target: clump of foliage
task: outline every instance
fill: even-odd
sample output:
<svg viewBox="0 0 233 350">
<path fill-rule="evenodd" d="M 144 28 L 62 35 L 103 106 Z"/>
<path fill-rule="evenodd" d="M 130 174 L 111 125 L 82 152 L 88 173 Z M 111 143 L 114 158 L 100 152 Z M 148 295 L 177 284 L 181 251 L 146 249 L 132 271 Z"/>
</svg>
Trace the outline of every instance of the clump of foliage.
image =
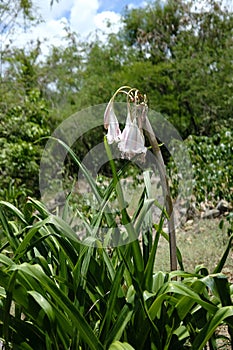
<svg viewBox="0 0 233 350">
<path fill-rule="evenodd" d="M 194 187 L 195 191 L 195 195 L 198 201 L 211 200 L 219 201 L 221 199 L 225 199 L 231 204 L 233 200 L 233 165 L 231 159 L 232 158 L 233 144 L 232 131 L 228 130 L 217 133 L 212 137 L 202 136 L 190 136 L 187 140 L 187 144 L 190 150 L 190 154 L 192 161 L 194 172 L 195 183 Z"/>
<path fill-rule="evenodd" d="M 37 142 L 43 137 L 48 136 L 49 130 L 47 118 L 48 112 L 45 99 L 41 98 L 40 93 L 36 88 L 29 91 L 20 104 L 13 105 L 7 109 L 6 113 L 1 115 L 0 128 L 0 144 L 1 148 L 0 163 L 0 173 L 1 189 L 0 193 L 1 197 L 5 198 L 5 189 L 10 190 L 9 185 L 22 190 L 21 194 L 30 193 L 30 188 L 36 196 L 38 193 L 38 181 L 39 165 L 43 144 Z M 16 194 L 14 200 L 18 197 L 19 191 Z M 11 190 L 11 195 L 15 194 Z"/>
<path fill-rule="evenodd" d="M 191 135 L 184 142 L 189 151 L 192 164 L 193 176 L 193 193 L 198 203 L 207 201 L 211 201 L 215 205 L 219 200 L 224 199 L 231 203 L 233 202 L 233 176 L 232 153 L 233 151 L 232 130 L 222 130 L 222 131 L 213 135 L 212 137 Z M 179 175 L 172 159 L 169 164 L 169 169 L 172 180 L 173 180 L 171 184 L 174 197 L 176 195 L 177 187 L 179 183 Z"/>
<path fill-rule="evenodd" d="M 148 349 L 162 350 L 187 349 L 201 350 L 208 343 L 213 349 L 217 348 L 218 340 L 217 327 L 222 324 L 227 325 L 229 333 L 225 337 L 225 344 L 229 344 L 233 337 L 232 321 L 233 315 L 232 294 L 233 290 L 226 277 L 221 271 L 231 248 L 233 236 L 230 237 L 225 252 L 211 275 L 202 265 L 193 272 L 184 272 L 181 257 L 177 251 L 181 270 L 170 272 L 157 271 L 154 263 L 158 247 L 158 242 L 161 235 L 168 240 L 168 235 L 162 230 L 166 214 L 162 209 L 159 222 L 150 226 L 150 207 L 154 201 L 151 197 L 148 171 L 144 175 L 145 187 L 134 214 L 129 218 L 126 210 L 122 210 L 120 223 L 118 215 L 103 210 L 86 216 L 79 213 L 85 227 L 85 237 L 80 240 L 77 232 L 66 221 L 69 205 L 64 208 L 63 218 L 50 214 L 41 202 L 29 198 L 23 210 L 19 211 L 16 207 L 7 202 L 0 201 L 1 242 L 0 256 L 0 338 L 6 349 L 84 349 L 129 349 L 133 350 Z M 121 233 L 123 223 L 127 224 L 131 234 L 143 233 L 141 242 L 137 239 L 123 245 L 107 248 L 103 247 L 103 240 L 99 239 L 98 232 L 103 224 L 112 232 L 117 229 Z M 87 180 L 92 186 L 93 194 L 100 203 L 100 208 L 105 208 L 111 196 L 119 191 L 118 178 L 122 172 L 120 168 L 105 190 L 99 189 L 90 175 L 86 172 Z"/>
</svg>

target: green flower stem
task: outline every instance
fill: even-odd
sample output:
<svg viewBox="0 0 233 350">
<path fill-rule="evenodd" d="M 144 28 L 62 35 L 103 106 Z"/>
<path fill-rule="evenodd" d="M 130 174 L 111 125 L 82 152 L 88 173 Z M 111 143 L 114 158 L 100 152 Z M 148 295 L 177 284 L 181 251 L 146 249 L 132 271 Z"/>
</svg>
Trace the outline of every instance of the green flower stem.
<svg viewBox="0 0 233 350">
<path fill-rule="evenodd" d="M 130 218 L 126 210 L 124 197 L 122 189 L 117 173 L 114 161 L 113 160 L 112 153 L 107 141 L 107 137 L 105 135 L 104 140 L 104 142 L 106 151 L 110 164 L 113 176 L 114 183 L 116 190 L 121 213 L 122 215 L 122 223 L 124 224 L 129 236 L 129 238 L 132 243 L 132 248 L 133 250 L 135 267 L 137 271 L 138 278 L 140 281 L 143 275 L 144 267 L 144 265 L 142 255 L 140 247 L 138 240 L 137 232 L 135 232 L 134 226 L 133 226 Z"/>
<path fill-rule="evenodd" d="M 145 121 L 145 132 L 147 136 L 152 147 L 153 152 L 156 160 L 156 164 L 158 168 L 159 173 L 163 191 L 164 199 L 165 197 L 165 202 L 166 210 L 169 216 L 168 226 L 169 234 L 170 259 L 170 265 L 171 271 L 177 270 L 176 242 L 176 238 L 174 218 L 172 199 L 168 183 L 164 161 L 162 156 L 161 151 L 154 133 L 151 125 L 148 118 L 146 116 Z"/>
<path fill-rule="evenodd" d="M 107 137 L 105 135 L 104 140 L 104 142 L 106 151 L 110 164 L 113 175 L 114 185 L 116 189 L 118 200 L 120 207 L 120 211 L 122 211 L 125 207 L 125 202 L 123 192 L 119 180 L 118 182 L 118 177 L 115 165 L 110 148 L 107 141 Z"/>
</svg>

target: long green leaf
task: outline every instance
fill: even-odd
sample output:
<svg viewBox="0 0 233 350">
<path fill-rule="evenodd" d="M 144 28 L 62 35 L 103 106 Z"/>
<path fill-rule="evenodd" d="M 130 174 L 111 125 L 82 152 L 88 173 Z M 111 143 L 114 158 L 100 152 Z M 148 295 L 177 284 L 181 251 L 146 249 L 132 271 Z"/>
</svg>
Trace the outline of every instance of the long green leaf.
<svg viewBox="0 0 233 350">
<path fill-rule="evenodd" d="M 8 257 L 5 255 L 1 253 L 0 254 L 0 260 L 1 266 L 2 264 L 6 266 L 10 266 L 14 265 L 14 264 L 13 260 Z"/>
<path fill-rule="evenodd" d="M 25 252 L 32 239 L 38 231 L 39 229 L 51 221 L 47 218 L 34 224 L 31 228 L 29 226 L 28 229 L 29 229 L 27 234 L 24 237 L 22 241 L 18 246 L 15 252 L 16 260 L 15 259 L 16 263 L 22 256 Z"/>
<path fill-rule="evenodd" d="M 33 290 L 32 291 L 28 291 L 28 294 L 31 295 L 38 304 L 44 311 L 50 321 L 51 325 L 55 322 L 55 317 L 54 310 L 51 305 L 44 296 L 37 292 L 38 291 Z"/>
<path fill-rule="evenodd" d="M 107 153 L 111 168 L 113 176 L 114 182 L 116 188 L 119 205 L 121 211 L 122 217 L 122 222 L 126 229 L 129 236 L 129 240 L 131 241 L 132 248 L 136 274 L 135 277 L 136 278 L 140 281 L 142 280 L 144 265 L 141 249 L 139 244 L 138 237 L 139 232 L 135 230 L 131 220 L 129 217 L 125 207 L 125 203 L 123 194 L 121 186 L 119 180 L 115 165 L 112 155 L 111 150 L 108 144 L 106 137 L 105 137 L 104 141 L 105 147 Z"/>
<path fill-rule="evenodd" d="M 119 291 L 121 287 L 121 283 L 123 278 L 124 270 L 125 267 L 123 261 L 118 267 L 116 273 L 111 289 L 109 297 L 107 304 L 107 308 L 104 319 L 101 324 L 100 330 L 101 338 L 105 339 L 109 332 L 111 324 L 112 321 L 112 324 L 115 320 L 116 313 L 114 309 L 117 305 L 117 300 Z"/>
<path fill-rule="evenodd" d="M 229 283 L 227 278 L 225 274 L 220 273 L 216 273 L 218 274 L 211 274 L 207 276 L 202 278 L 201 281 L 206 284 L 211 291 L 213 295 L 214 295 L 219 298 L 218 299 L 222 306 L 227 306 L 232 304 L 231 297 L 231 295 Z"/>
<path fill-rule="evenodd" d="M 195 350 L 202 350 L 203 348 L 211 337 L 218 326 L 225 320 L 230 317 L 233 317 L 233 306 L 226 306 L 221 308 L 214 314 L 214 315 L 207 323 L 203 329 L 202 329 L 194 340 L 192 349 Z"/>
<path fill-rule="evenodd" d="M 149 309 L 149 313 L 151 318 L 154 319 L 160 310 L 161 304 L 161 303 L 164 299 L 167 294 L 173 293 L 177 294 L 181 296 L 186 296 L 190 298 L 190 299 L 200 305 L 207 310 L 210 314 L 214 314 L 217 310 L 217 307 L 211 303 L 203 300 L 200 298 L 199 294 L 195 292 L 189 287 L 185 285 L 181 282 L 173 281 L 165 283 L 165 284 L 159 291 L 159 292 L 156 297 Z"/>
<path fill-rule="evenodd" d="M 155 202 L 155 199 L 151 198 L 153 199 L 145 199 L 143 205 L 137 218 L 137 220 L 135 226 L 135 231 L 138 232 L 140 231 L 140 228 L 143 223 L 146 216 L 148 212 L 152 206 Z"/>
<path fill-rule="evenodd" d="M 25 236 L 23 240 L 18 247 L 15 253 L 17 257 L 17 261 L 18 261 L 20 257 L 24 254 L 30 242 L 35 235 L 40 229 L 44 227 L 49 226 L 53 227 L 54 230 L 46 232 L 51 234 L 51 237 L 55 231 L 56 232 L 62 236 L 67 238 L 72 241 L 72 244 L 77 244 L 79 247 L 80 243 L 80 242 L 76 234 L 68 224 L 63 220 L 59 217 L 52 215 L 51 215 L 49 216 L 43 220 L 36 223 L 30 228 L 28 232 Z M 43 231 L 40 231 L 41 234 L 43 234 Z"/>
<path fill-rule="evenodd" d="M 35 265 L 31 265 L 26 263 L 19 265 L 19 266 L 15 265 L 11 267 L 11 269 L 20 271 L 24 274 L 31 276 L 39 282 L 43 287 L 53 298 L 59 302 L 61 308 L 65 309 L 64 310 L 73 322 L 80 332 L 81 336 L 83 340 L 91 349 L 96 350 L 103 350 L 103 347 L 97 338 L 95 334 L 80 312 L 61 290 L 57 286 L 49 277 L 42 272 L 42 270 Z"/>
<path fill-rule="evenodd" d="M 5 316 L 4 314 L 3 331 L 3 336 L 5 340 L 7 348 L 8 346 L 9 339 L 10 321 L 10 310 L 12 302 L 13 291 L 16 281 L 17 271 L 14 271 L 9 280 L 9 284 L 7 287 L 5 305 L 4 310 Z"/>
<path fill-rule="evenodd" d="M 17 248 L 18 244 L 18 240 L 16 237 L 15 232 L 13 232 L 12 228 L 6 215 L 1 209 L 0 211 L 0 221 L 2 225 L 4 236 L 6 236 L 8 242 L 9 242 L 11 249 L 15 250 Z"/>
<path fill-rule="evenodd" d="M 19 218 L 22 223 L 27 224 L 27 223 L 24 216 L 20 210 L 18 209 L 12 204 L 8 202 L 4 201 L 0 201 L 0 206 L 2 206 L 8 209 L 9 211 L 10 209 L 11 215 L 12 213 L 15 217 Z"/>
<path fill-rule="evenodd" d="M 153 275 L 155 258 L 157 250 L 159 240 L 163 225 L 164 221 L 164 217 L 165 216 L 161 215 L 160 220 L 158 227 L 156 231 L 156 235 L 155 236 L 154 241 L 147 264 L 145 268 L 144 277 L 144 288 L 149 291 L 153 290 L 152 289 L 153 281 Z"/>
<path fill-rule="evenodd" d="M 38 200 L 31 197 L 28 197 L 28 200 L 25 206 L 27 208 L 29 206 L 31 206 L 40 213 L 42 219 L 44 219 L 50 215 L 50 213 L 44 204 Z"/>
<path fill-rule="evenodd" d="M 121 337 L 127 325 L 131 319 L 132 315 L 133 315 L 134 311 L 132 308 L 131 311 L 128 305 L 124 305 L 124 306 L 118 316 L 113 326 L 108 335 L 108 337 L 106 341 L 107 346 L 108 345 L 114 341 L 119 340 Z"/>
<path fill-rule="evenodd" d="M 130 344 L 123 342 L 125 343 L 121 343 L 120 341 L 114 341 L 110 346 L 108 350 L 135 350 Z"/>
<path fill-rule="evenodd" d="M 222 257 L 217 265 L 214 270 L 213 273 L 217 273 L 221 272 L 223 268 L 230 251 L 232 246 L 233 234 L 232 234 L 229 239 L 228 244 L 226 248 L 225 252 L 224 252 Z"/>
<path fill-rule="evenodd" d="M 42 330 L 38 328 L 35 324 L 36 323 L 25 322 L 21 319 L 15 318 L 17 317 L 10 316 L 10 322 L 12 331 L 12 338 L 11 340 L 14 345 L 15 350 L 16 349 L 26 349 L 35 350 L 33 349 L 43 350 L 45 349 L 44 336 Z M 22 340 L 27 340 L 27 343 Z"/>
</svg>

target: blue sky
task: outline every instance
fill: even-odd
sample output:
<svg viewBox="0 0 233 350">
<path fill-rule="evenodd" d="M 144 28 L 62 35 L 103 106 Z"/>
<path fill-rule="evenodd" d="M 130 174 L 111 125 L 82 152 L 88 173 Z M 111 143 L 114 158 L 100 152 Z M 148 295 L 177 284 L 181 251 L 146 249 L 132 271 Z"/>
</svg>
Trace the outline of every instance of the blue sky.
<svg viewBox="0 0 233 350">
<path fill-rule="evenodd" d="M 142 0 L 131 0 L 133 1 L 125 0 L 119 0 L 121 1 L 113 0 L 104 0 L 100 1 L 100 6 L 98 11 L 100 12 L 105 11 L 113 11 L 115 12 L 122 13 L 122 11 L 127 5 L 130 6 L 138 7 L 139 6 L 142 4 Z"/>
</svg>

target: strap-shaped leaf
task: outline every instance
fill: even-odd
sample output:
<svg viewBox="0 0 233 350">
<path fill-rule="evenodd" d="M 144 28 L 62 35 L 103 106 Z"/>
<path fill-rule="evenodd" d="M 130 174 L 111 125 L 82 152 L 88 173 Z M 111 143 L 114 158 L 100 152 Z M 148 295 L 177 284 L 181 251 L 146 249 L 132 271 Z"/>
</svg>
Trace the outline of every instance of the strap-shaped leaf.
<svg viewBox="0 0 233 350">
<path fill-rule="evenodd" d="M 120 341 L 116 341 L 114 342 L 110 345 L 109 350 L 135 350 L 130 344 L 126 343 L 127 342 L 121 343 Z"/>
<path fill-rule="evenodd" d="M 207 323 L 203 329 L 202 329 L 194 340 L 192 349 L 195 350 L 201 350 L 203 349 L 207 342 L 211 337 L 218 326 L 225 320 L 230 317 L 233 317 L 233 306 L 227 306 L 220 308 L 214 315 Z"/>
</svg>

